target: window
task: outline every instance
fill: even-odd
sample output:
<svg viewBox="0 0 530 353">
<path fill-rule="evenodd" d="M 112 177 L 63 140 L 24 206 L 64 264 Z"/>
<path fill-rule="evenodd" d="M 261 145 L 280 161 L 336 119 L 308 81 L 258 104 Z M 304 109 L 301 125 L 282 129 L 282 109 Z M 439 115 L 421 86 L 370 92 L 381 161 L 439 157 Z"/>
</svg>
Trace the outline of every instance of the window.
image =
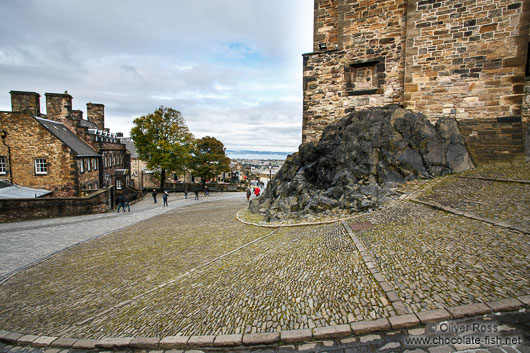
<svg viewBox="0 0 530 353">
<path fill-rule="evenodd" d="M 96 165 L 96 160 L 95 158 L 91 158 L 92 165 L 92 169 L 95 170 L 97 170 Z"/>
<path fill-rule="evenodd" d="M 78 161 L 80 172 L 80 173 L 84 173 L 84 166 L 83 161 L 82 159 Z"/>
<path fill-rule="evenodd" d="M 107 160 L 107 156 L 105 154 L 104 159 L 104 168 L 107 168 L 108 164 Z"/>
<path fill-rule="evenodd" d="M 38 175 L 46 175 L 47 173 L 47 163 L 46 159 L 42 158 L 38 158 L 40 159 L 35 159 L 35 174 Z"/>
<path fill-rule="evenodd" d="M 0 156 L 0 175 L 6 175 L 7 173 L 7 164 L 6 157 L 2 156 Z"/>
<path fill-rule="evenodd" d="M 116 166 L 116 155 L 113 155 L 112 158 L 112 166 Z"/>
<path fill-rule="evenodd" d="M 87 158 L 86 157 L 85 162 L 87 165 L 87 171 L 91 171 L 91 165 L 90 160 L 91 159 Z"/>
<path fill-rule="evenodd" d="M 344 76 L 345 88 L 349 95 L 358 95 L 382 93 L 382 88 L 385 78 L 385 67 L 384 58 L 378 58 L 373 60 L 356 62 L 345 66 L 344 71 Z"/>
<path fill-rule="evenodd" d="M 123 189 L 122 188 L 122 180 L 116 180 L 116 188 L 119 190 Z"/>
<path fill-rule="evenodd" d="M 96 170 L 98 169 L 98 159 L 94 158 L 93 161 L 93 169 Z"/>
</svg>

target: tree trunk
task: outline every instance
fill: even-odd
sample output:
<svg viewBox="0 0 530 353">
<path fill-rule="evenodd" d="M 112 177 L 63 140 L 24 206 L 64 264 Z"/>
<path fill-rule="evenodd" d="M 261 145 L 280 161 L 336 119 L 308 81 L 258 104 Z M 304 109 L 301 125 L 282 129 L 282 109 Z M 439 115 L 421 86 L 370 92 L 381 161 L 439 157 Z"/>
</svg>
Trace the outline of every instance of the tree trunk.
<svg viewBox="0 0 530 353">
<path fill-rule="evenodd" d="M 164 192 L 165 181 L 166 171 L 165 169 L 162 169 L 161 172 L 160 188 L 161 190 L 159 191 Z"/>
</svg>

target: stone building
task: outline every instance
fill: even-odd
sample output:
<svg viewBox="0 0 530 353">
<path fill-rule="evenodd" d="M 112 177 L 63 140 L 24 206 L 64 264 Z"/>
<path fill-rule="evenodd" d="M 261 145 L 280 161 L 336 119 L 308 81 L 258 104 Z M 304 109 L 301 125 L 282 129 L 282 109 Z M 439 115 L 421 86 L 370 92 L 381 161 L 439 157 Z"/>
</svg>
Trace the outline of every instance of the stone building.
<svg viewBox="0 0 530 353">
<path fill-rule="evenodd" d="M 441 117 L 455 117 L 475 163 L 524 159 L 524 145 L 529 119 L 529 80 L 524 78 L 530 76 L 528 62 L 530 3 L 516 0 L 315 0 L 314 17 L 314 51 L 303 55 L 304 65 L 303 143 L 318 139 L 326 125 L 343 117 L 351 111 L 390 104 L 396 104 L 424 114 L 434 121 Z"/>
<path fill-rule="evenodd" d="M 57 197 L 82 196 L 83 191 L 97 189 L 113 185 L 119 190 L 129 184 L 130 159 L 125 145 L 121 144 L 116 136 L 104 128 L 103 105 L 87 104 L 87 120 L 82 119 L 82 111 L 72 111 L 72 97 L 68 94 L 46 93 L 46 115 L 40 113 L 40 94 L 32 92 L 11 91 L 12 112 L 0 112 L 0 129 L 6 134 L 0 149 L 0 178 L 9 180 L 18 185 L 53 190 L 53 196 Z"/>
</svg>

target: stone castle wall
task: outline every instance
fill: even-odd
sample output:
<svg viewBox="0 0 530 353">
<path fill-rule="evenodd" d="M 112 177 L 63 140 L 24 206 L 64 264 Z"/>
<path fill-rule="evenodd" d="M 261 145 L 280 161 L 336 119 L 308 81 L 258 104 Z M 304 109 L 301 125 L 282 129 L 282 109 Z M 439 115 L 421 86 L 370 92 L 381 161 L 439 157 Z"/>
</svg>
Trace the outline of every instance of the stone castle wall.
<svg viewBox="0 0 530 353">
<path fill-rule="evenodd" d="M 315 0 L 314 53 L 304 54 L 304 98 L 303 143 L 318 140 L 324 127 L 352 111 L 389 104 L 399 104 L 408 109 L 424 113 L 432 120 L 449 116 L 457 119 L 474 161 L 478 163 L 509 158 L 524 158 L 522 151 L 529 115 L 523 113 L 523 101 L 527 95 L 525 91 L 525 68 L 529 39 L 530 3 L 519 0 L 390 0 L 386 1 L 366 0 Z"/>
</svg>

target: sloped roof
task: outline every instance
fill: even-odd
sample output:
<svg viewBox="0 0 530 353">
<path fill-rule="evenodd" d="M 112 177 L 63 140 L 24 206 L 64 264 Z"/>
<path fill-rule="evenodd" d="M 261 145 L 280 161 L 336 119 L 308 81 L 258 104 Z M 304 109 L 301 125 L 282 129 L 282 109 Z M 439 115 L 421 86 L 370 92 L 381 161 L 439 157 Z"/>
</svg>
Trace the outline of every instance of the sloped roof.
<svg viewBox="0 0 530 353">
<path fill-rule="evenodd" d="M 94 123 L 87 120 L 81 119 L 80 120 L 80 126 L 90 128 L 98 129 L 98 126 Z"/>
<path fill-rule="evenodd" d="M 126 145 L 126 149 L 129 151 L 132 158 L 137 158 L 138 156 L 138 154 L 136 150 L 134 142 L 132 139 L 133 138 L 120 138 L 120 141 L 121 143 Z"/>
<path fill-rule="evenodd" d="M 99 155 L 96 151 L 80 138 L 67 128 L 63 124 L 59 122 L 38 117 L 33 117 L 51 133 L 67 146 L 79 157 L 98 157 Z"/>
<path fill-rule="evenodd" d="M 43 196 L 52 193 L 52 191 L 41 189 L 32 188 L 20 186 L 15 184 L 12 184 L 7 181 L 0 181 L 2 185 L 0 188 L 0 199 L 14 199 L 31 198 L 35 198 Z"/>
</svg>

